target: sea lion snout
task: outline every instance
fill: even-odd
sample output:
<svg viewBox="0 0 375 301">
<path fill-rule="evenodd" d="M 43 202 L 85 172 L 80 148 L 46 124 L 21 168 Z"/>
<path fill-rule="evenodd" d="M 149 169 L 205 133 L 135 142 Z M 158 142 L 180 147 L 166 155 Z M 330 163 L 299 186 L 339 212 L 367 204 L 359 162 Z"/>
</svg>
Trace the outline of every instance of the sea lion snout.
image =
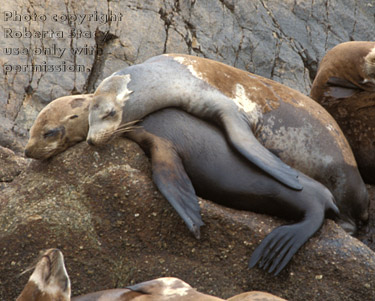
<svg viewBox="0 0 375 301">
<path fill-rule="evenodd" d="M 32 158 L 32 152 L 30 148 L 25 148 L 25 149 L 24 153 L 27 158 Z"/>
<path fill-rule="evenodd" d="M 89 138 L 85 141 L 91 146 L 95 146 L 95 144 L 91 138 Z"/>
<path fill-rule="evenodd" d="M 70 280 L 65 267 L 63 253 L 57 249 L 49 249 L 41 255 L 29 280 L 24 289 L 16 301 L 43 300 L 53 300 L 70 301 L 71 287 Z"/>
<path fill-rule="evenodd" d="M 45 150 L 45 146 L 44 144 L 43 147 L 39 147 L 43 145 L 40 145 L 36 144 L 31 141 L 29 141 L 26 146 L 24 151 L 24 155 L 28 158 L 39 160 L 47 159 L 48 157 L 47 153 Z"/>
</svg>

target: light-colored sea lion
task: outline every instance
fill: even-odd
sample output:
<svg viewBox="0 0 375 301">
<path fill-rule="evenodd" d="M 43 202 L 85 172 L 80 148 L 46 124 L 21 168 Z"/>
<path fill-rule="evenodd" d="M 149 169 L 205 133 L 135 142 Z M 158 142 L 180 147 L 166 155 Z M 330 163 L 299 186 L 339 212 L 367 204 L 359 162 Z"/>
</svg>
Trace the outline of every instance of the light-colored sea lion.
<svg viewBox="0 0 375 301">
<path fill-rule="evenodd" d="M 231 207 L 279 216 L 286 218 L 300 221 L 294 224 L 277 228 L 268 236 L 264 240 L 255 251 L 250 262 L 251 267 L 258 263 L 265 269 L 278 274 L 290 260 L 295 252 L 318 230 L 322 223 L 327 209 L 338 213 L 330 192 L 323 185 L 301 173 L 300 180 L 304 187 L 303 191 L 296 191 L 288 188 L 247 161 L 229 146 L 221 131 L 213 125 L 179 110 L 173 109 L 166 109 L 147 116 L 133 132 L 127 133 L 127 137 L 135 141 L 151 156 L 153 179 L 159 189 L 179 214 L 196 237 L 200 237 L 200 228 L 203 224 L 200 214 L 200 209 L 196 193 L 200 196 Z M 79 127 L 78 118 L 77 122 L 75 128 Z"/>
<path fill-rule="evenodd" d="M 69 301 L 71 293 L 71 284 L 65 267 L 63 254 L 57 249 L 49 249 L 42 254 L 38 260 L 33 272 L 23 290 L 16 301 Z"/>
<path fill-rule="evenodd" d="M 355 232 L 355 221 L 366 221 L 368 217 L 368 200 L 367 191 L 359 172 L 352 152 L 348 143 L 338 125 L 325 109 L 308 97 L 292 89 L 270 80 L 211 60 L 185 55 L 163 55 L 152 58 L 141 64 L 132 66 L 115 73 L 103 81 L 96 90 L 90 108 L 88 142 L 94 145 L 104 143 L 115 133 L 120 133 L 127 130 L 127 124 L 165 107 L 178 107 L 200 118 L 211 120 L 225 129 L 228 141 L 248 159 L 255 158 L 263 158 L 262 163 L 253 160 L 253 163 L 285 184 L 279 177 L 286 170 L 268 155 L 273 152 L 287 164 L 324 184 L 332 191 L 339 206 L 345 222 L 340 224 L 349 232 Z M 286 175 L 289 185 L 291 177 Z M 270 170 L 276 170 L 275 175 Z"/>
<path fill-rule="evenodd" d="M 30 137 L 25 148 L 25 156 L 36 159 L 47 159 L 65 150 L 69 147 L 77 143 L 86 139 L 88 130 L 88 104 L 92 97 L 91 93 L 84 95 L 74 95 L 57 98 L 41 110 L 37 117 L 37 122 L 34 123 L 30 130 Z"/>
<path fill-rule="evenodd" d="M 62 252 L 57 249 L 49 249 L 42 254 L 37 263 L 35 268 L 26 285 L 16 301 L 128 301 L 132 300 L 137 301 L 160 301 L 164 300 L 199 301 L 218 301 L 223 299 L 198 292 L 187 283 L 177 278 L 171 277 L 160 278 L 144 282 L 123 288 L 105 290 L 78 296 L 71 298 L 70 280 L 65 267 L 64 258 Z M 263 300 L 275 301 L 284 300 L 270 294 L 259 292 L 249 292 L 233 297 L 229 300 L 257 301 L 256 297 L 262 295 L 268 298 Z"/>
<path fill-rule="evenodd" d="M 322 105 L 329 111 L 339 124 L 350 144 L 358 164 L 359 169 L 365 181 L 374 184 L 375 182 L 375 42 L 354 41 L 340 44 L 328 51 L 319 65 L 318 71 L 313 83 L 311 91 L 311 97 Z"/>
<path fill-rule="evenodd" d="M 113 132 L 158 110 L 169 107 L 179 107 L 196 116 L 207 119 L 213 120 L 224 128 L 231 144 L 250 161 L 287 186 L 300 191 L 302 187 L 298 181 L 298 172 L 287 165 L 271 152 L 261 145 L 253 133 L 252 128 L 258 121 L 257 115 L 261 113 L 255 103 L 244 103 L 246 97 L 244 87 L 238 82 L 233 95 L 229 96 L 214 88 L 209 81 L 199 80 L 206 68 L 220 67 L 220 65 L 210 66 L 215 62 L 198 58 L 187 56 L 169 56 L 165 55 L 150 59 L 143 64 L 132 66 L 118 72 L 103 80 L 94 93 L 94 100 L 90 107 L 88 143 L 94 145 L 105 143 Z M 221 74 L 222 70 L 212 70 L 219 86 L 233 80 L 228 77 L 241 74 L 229 71 L 238 70 L 224 65 L 222 65 L 227 67 L 228 74 Z M 202 70 L 195 70 L 192 62 L 198 62 L 197 64 Z M 253 112 L 247 116 L 244 112 Z M 219 78 L 216 74 L 220 74 Z"/>
</svg>

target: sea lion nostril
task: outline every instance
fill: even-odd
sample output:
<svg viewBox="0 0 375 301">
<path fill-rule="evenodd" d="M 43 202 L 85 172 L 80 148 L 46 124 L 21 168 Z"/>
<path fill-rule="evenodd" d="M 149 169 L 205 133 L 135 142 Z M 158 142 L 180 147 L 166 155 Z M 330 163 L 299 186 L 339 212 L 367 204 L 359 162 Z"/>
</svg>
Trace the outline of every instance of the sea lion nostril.
<svg viewBox="0 0 375 301">
<path fill-rule="evenodd" d="M 31 158 L 31 153 L 30 149 L 25 149 L 24 153 L 27 158 Z"/>
<path fill-rule="evenodd" d="M 87 143 L 91 146 L 95 146 L 95 145 L 90 137 L 88 140 L 87 138 Z"/>
</svg>

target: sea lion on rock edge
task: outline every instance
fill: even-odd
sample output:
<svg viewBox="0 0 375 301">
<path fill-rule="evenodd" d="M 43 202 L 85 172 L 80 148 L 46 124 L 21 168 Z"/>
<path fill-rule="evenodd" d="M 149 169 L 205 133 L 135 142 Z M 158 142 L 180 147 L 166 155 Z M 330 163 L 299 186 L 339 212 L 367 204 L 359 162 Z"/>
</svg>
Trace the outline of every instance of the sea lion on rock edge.
<svg viewBox="0 0 375 301">
<path fill-rule="evenodd" d="M 253 254 L 251 261 L 251 267 L 259 261 L 261 266 L 272 272 L 279 273 L 289 261 L 293 255 L 319 228 L 323 221 L 326 210 L 338 211 L 334 204 L 332 195 L 324 186 L 301 173 L 300 178 L 305 187 L 302 191 L 296 191 L 288 188 L 267 175 L 230 148 L 221 132 L 213 125 L 181 111 L 174 109 L 166 109 L 152 114 L 139 124 L 138 128 L 127 134 L 129 138 L 137 142 L 152 158 L 152 168 L 154 181 L 162 193 L 177 211 L 196 237 L 200 236 L 200 227 L 203 223 L 200 214 L 200 210 L 195 191 L 201 196 L 231 207 L 279 216 L 294 220 L 301 219 L 299 223 L 277 228 L 267 237 L 263 241 Z M 71 130 L 78 128 L 84 119 L 76 119 L 75 126 Z M 87 112 L 82 105 L 82 112 Z M 43 134 L 36 136 L 44 138 Z M 61 116 L 60 120 L 67 120 Z M 90 103 L 88 98 L 86 106 Z M 40 122 L 37 117 L 36 123 Z"/>
<path fill-rule="evenodd" d="M 302 191 L 296 191 L 285 186 L 251 163 L 247 161 L 228 145 L 227 141 L 218 128 L 211 124 L 179 110 L 173 109 L 165 109 L 147 116 L 141 124 L 143 126 L 125 135 L 138 143 L 151 158 L 153 175 L 153 179 L 159 189 L 177 211 L 192 232 L 199 238 L 199 227 L 204 224 L 201 219 L 198 201 L 196 194 L 202 197 L 233 208 L 272 215 L 294 220 L 300 220 L 297 223 L 278 227 L 271 232 L 261 243 L 252 254 L 249 265 L 253 268 L 258 262 L 260 267 L 276 275 L 283 269 L 297 251 L 322 225 L 327 210 L 339 214 L 330 191 L 320 183 L 300 173 L 300 181 L 304 188 Z"/>
<path fill-rule="evenodd" d="M 92 144 L 103 144 L 111 135 L 127 130 L 127 123 L 142 118 L 147 114 L 166 107 L 179 107 L 188 112 L 201 118 L 209 119 L 223 127 L 231 144 L 242 153 L 250 147 L 250 157 L 263 158 L 262 163 L 252 161 L 259 167 L 285 184 L 280 178 L 265 167 L 272 169 L 277 165 L 276 173 L 289 170 L 270 159 L 270 152 L 275 154 L 287 164 L 320 182 L 331 190 L 340 208 L 343 229 L 353 234 L 356 229 L 355 221 L 366 221 L 368 217 L 368 198 L 366 188 L 358 171 L 355 159 L 348 143 L 334 119 L 318 104 L 308 97 L 292 89 L 268 79 L 211 60 L 185 55 L 170 54 L 154 57 L 141 64 L 132 66 L 115 73 L 104 80 L 95 91 L 89 114 L 89 130 L 87 141 Z M 291 177 L 287 176 L 289 185 Z"/>
<path fill-rule="evenodd" d="M 328 51 L 319 65 L 318 71 L 313 83 L 310 95 L 315 100 L 325 107 L 337 121 L 350 144 L 358 164 L 359 169 L 365 181 L 369 183 L 375 184 L 375 42 L 355 41 L 340 44 Z"/>
<path fill-rule="evenodd" d="M 218 301 L 223 299 L 201 293 L 197 291 L 185 282 L 177 278 L 171 277 L 165 277 L 152 280 L 133 285 L 122 289 L 110 289 L 87 294 L 71 298 L 71 294 L 70 279 L 65 267 L 64 258 L 62 252 L 57 249 L 49 249 L 40 256 L 34 270 L 25 287 L 19 296 L 16 301 L 128 301 L 132 300 L 145 301 L 170 300 L 193 301 Z M 285 300 L 270 294 L 261 292 L 248 292 L 230 298 L 230 300 L 255 301 L 259 300 L 276 301 L 280 301 Z M 264 297 L 263 300 L 258 298 Z"/>
</svg>

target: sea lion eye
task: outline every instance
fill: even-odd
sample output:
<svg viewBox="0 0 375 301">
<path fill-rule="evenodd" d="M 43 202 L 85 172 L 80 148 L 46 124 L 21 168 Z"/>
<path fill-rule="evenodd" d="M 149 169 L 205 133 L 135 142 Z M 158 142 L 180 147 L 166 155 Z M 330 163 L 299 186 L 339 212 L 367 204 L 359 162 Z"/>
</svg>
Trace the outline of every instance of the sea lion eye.
<svg viewBox="0 0 375 301">
<path fill-rule="evenodd" d="M 43 134 L 43 137 L 46 139 L 47 138 L 56 136 L 59 132 L 59 129 L 57 128 L 49 130 Z"/>
<path fill-rule="evenodd" d="M 113 108 L 112 110 L 106 113 L 102 118 L 103 120 L 109 117 L 113 117 L 116 113 L 116 112 Z"/>
</svg>

